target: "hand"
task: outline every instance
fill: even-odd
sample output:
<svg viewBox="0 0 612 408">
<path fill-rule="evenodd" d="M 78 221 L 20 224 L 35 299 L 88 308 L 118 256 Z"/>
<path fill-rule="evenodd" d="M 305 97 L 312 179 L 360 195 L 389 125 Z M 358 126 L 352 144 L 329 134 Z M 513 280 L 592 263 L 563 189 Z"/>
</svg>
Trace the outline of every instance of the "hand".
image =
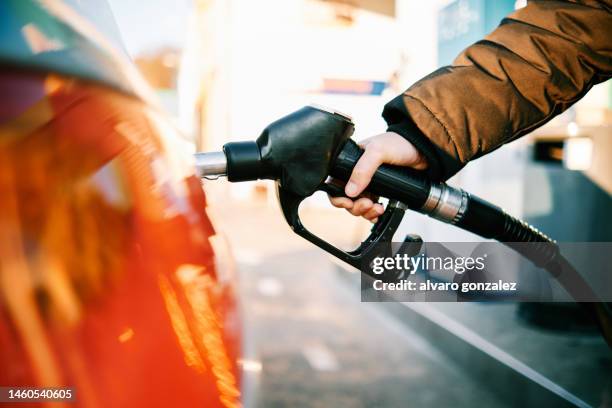
<svg viewBox="0 0 612 408">
<path fill-rule="evenodd" d="M 413 144 L 395 132 L 387 132 L 364 140 L 360 144 L 364 151 L 354 168 L 350 178 L 345 187 L 345 194 L 352 198 L 358 197 L 368 185 L 379 166 L 384 163 L 394 165 L 411 167 L 418 170 L 427 169 L 427 164 L 423 155 L 417 150 Z M 384 207 L 369 197 L 360 197 L 355 200 L 344 197 L 330 197 L 331 204 L 339 208 L 345 208 L 353 215 L 363 217 L 374 223 L 384 211 Z"/>
</svg>

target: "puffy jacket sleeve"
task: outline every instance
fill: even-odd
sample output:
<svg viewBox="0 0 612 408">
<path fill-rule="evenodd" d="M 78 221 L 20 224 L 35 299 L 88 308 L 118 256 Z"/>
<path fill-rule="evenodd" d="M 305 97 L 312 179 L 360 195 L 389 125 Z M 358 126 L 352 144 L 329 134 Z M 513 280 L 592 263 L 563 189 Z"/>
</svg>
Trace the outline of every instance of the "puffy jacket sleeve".
<svg viewBox="0 0 612 408">
<path fill-rule="evenodd" d="M 591 1 L 578 2 L 545 0 L 532 2 L 505 18 L 497 29 L 480 41 L 472 45 L 459 55 L 451 66 L 441 68 L 419 81 L 386 105 L 383 114 L 390 131 L 395 131 L 412 141 L 425 155 L 430 165 L 430 176 L 435 179 L 447 179 L 458 171 L 468 162 L 501 146 L 537 128 L 576 102 L 595 84 L 607 80 L 612 74 L 612 9 L 610 3 Z"/>
</svg>

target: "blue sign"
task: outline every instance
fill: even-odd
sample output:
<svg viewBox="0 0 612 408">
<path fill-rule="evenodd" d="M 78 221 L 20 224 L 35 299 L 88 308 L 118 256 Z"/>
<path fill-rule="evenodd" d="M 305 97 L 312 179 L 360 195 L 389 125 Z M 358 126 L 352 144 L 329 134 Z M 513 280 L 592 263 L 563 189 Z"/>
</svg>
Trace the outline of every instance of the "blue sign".
<svg viewBox="0 0 612 408">
<path fill-rule="evenodd" d="M 455 0 L 440 10 L 438 16 L 438 66 L 450 65 L 455 58 L 467 47 L 482 38 L 497 27 L 503 18 L 514 10 L 515 0 Z"/>
</svg>

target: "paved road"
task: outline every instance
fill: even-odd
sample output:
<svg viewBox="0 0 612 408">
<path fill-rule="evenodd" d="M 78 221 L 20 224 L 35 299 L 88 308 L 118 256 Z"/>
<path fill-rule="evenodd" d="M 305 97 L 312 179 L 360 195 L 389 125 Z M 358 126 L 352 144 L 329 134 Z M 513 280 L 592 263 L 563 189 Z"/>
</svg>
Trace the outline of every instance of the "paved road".
<svg viewBox="0 0 612 408">
<path fill-rule="evenodd" d="M 257 358 L 261 363 L 258 407 L 271 407 L 494 407 L 503 405 L 486 387 L 502 386 L 513 388 L 506 378 L 487 382 L 488 386 L 475 383 L 465 367 L 461 370 L 434 347 L 441 342 L 430 344 L 390 314 L 380 310 L 377 305 L 360 303 L 358 290 L 338 276 L 334 266 L 324 252 L 292 233 L 282 218 L 280 210 L 260 195 L 241 200 L 229 195 L 223 184 L 213 184 L 217 190 L 207 189 L 211 213 L 221 231 L 227 235 L 237 259 L 244 306 L 244 316 L 251 333 L 247 337 L 259 354 Z M 534 330 L 515 320 L 515 311 L 499 306 L 485 314 L 472 310 L 480 305 L 447 305 L 441 305 L 448 315 L 456 316 L 468 326 L 537 369 L 552 376 L 578 395 L 591 395 L 605 378 L 605 373 L 609 368 L 609 357 L 596 359 L 603 342 L 596 338 L 571 336 Z M 368 230 L 367 224 L 359 225 L 356 218 L 310 206 L 304 213 L 308 227 L 340 246 L 349 246 Z M 491 371 L 490 376 L 500 375 Z"/>
<path fill-rule="evenodd" d="M 481 388 L 418 335 L 372 304 L 361 303 L 359 291 L 338 276 L 334 265 L 326 254 L 291 232 L 281 215 L 280 210 L 261 197 L 241 201 L 227 195 L 223 185 L 213 184 L 207 190 L 211 213 L 219 230 L 227 235 L 238 263 L 244 318 L 248 326 L 250 346 L 256 350 L 262 368 L 259 373 L 258 408 L 289 407 L 293 408 L 308 407 L 342 408 L 347 407 L 496 407 L 501 405 L 487 390 Z M 348 245 L 369 229 L 367 223 L 359 225 L 354 217 L 345 216 L 343 211 L 334 212 L 308 207 L 304 214 L 309 228 L 327 237 L 339 246 Z"/>
<path fill-rule="evenodd" d="M 292 252 L 255 262 L 242 263 L 240 268 L 245 314 L 262 366 L 259 388 L 259 407 L 473 407 L 478 406 L 495 407 L 501 404 L 488 392 L 480 388 L 448 361 L 441 353 L 375 305 L 360 303 L 359 292 L 337 276 L 332 263 L 316 250 Z"/>
</svg>

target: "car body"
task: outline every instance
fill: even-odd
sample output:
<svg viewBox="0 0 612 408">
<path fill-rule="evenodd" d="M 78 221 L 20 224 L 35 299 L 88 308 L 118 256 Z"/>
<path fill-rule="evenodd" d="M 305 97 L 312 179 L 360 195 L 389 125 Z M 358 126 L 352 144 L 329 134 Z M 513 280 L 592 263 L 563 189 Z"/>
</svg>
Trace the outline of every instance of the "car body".
<svg viewBox="0 0 612 408">
<path fill-rule="evenodd" d="M 236 298 L 234 270 L 222 237 L 217 234 L 206 212 L 206 199 L 199 180 L 194 176 L 191 158 L 175 149 L 180 135 L 154 103 L 149 89 L 121 50 L 100 29 L 100 22 L 79 12 L 78 2 L 8 0 L 0 5 L 0 387 L 72 387 L 78 407 L 173 406 L 237 407 L 241 405 L 241 322 Z M 103 2 L 95 9 L 102 13 L 108 10 Z"/>
</svg>

